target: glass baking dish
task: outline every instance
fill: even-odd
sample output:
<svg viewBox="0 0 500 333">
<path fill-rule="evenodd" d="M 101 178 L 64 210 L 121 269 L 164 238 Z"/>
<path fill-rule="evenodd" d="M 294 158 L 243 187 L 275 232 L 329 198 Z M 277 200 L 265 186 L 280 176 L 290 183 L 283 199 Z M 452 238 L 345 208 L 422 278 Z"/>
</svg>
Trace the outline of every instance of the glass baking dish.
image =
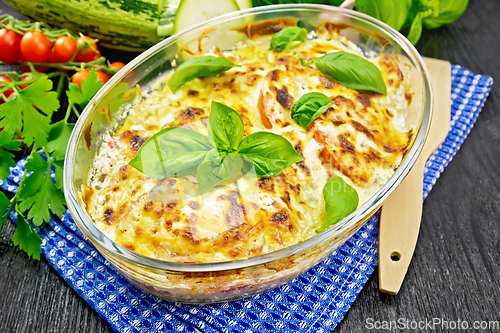
<svg viewBox="0 0 500 333">
<path fill-rule="evenodd" d="M 254 8 L 224 15 L 170 37 L 141 54 L 108 81 L 87 106 L 78 121 L 69 142 L 64 170 L 64 188 L 69 210 L 77 225 L 108 261 L 122 274 L 145 291 L 167 300 L 195 304 L 206 304 L 243 298 L 283 284 L 312 267 L 341 245 L 359 229 L 379 208 L 385 200 L 403 180 L 417 159 L 426 139 L 432 113 L 432 98 L 429 75 L 422 59 L 416 50 L 401 34 L 378 20 L 354 11 L 328 6 L 299 4 L 295 5 L 288 4 Z M 388 53 L 394 56 L 410 75 L 413 97 L 409 106 L 408 117 L 417 124 L 418 131 L 414 137 L 412 144 L 399 167 L 385 185 L 353 213 L 330 228 L 298 244 L 270 253 L 241 260 L 212 263 L 180 263 L 163 261 L 138 254 L 114 242 L 97 229 L 78 194 L 87 177 L 97 147 L 103 136 L 113 130 L 121 123 L 136 94 L 147 93 L 148 85 L 162 74 L 171 69 L 171 61 L 186 47 L 200 46 L 205 51 L 215 46 L 222 50 L 230 48 L 247 36 L 242 32 L 247 25 L 277 19 L 300 21 L 307 27 L 327 26 L 336 30 L 363 50 Z M 204 35 L 200 42 L 200 35 Z"/>
</svg>

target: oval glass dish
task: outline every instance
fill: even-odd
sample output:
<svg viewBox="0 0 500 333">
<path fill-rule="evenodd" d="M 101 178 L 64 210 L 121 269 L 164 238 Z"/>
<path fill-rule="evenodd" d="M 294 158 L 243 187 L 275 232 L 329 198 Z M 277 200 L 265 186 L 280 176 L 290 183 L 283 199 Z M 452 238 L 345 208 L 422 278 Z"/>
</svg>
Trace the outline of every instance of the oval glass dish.
<svg viewBox="0 0 500 333">
<path fill-rule="evenodd" d="M 417 159 L 426 139 L 432 112 L 432 98 L 428 73 L 421 57 L 412 45 L 400 34 L 388 26 L 364 14 L 331 6 L 311 5 L 274 5 L 231 13 L 211 20 L 166 39 L 140 55 L 107 82 L 87 106 L 78 121 L 70 138 L 64 170 L 64 190 L 69 210 L 77 225 L 99 251 L 118 271 L 143 290 L 166 300 L 194 304 L 214 303 L 247 297 L 283 284 L 312 267 L 345 242 L 377 211 L 384 201 L 403 180 Z M 172 69 L 172 62 L 187 48 L 199 48 L 206 52 L 216 47 L 221 50 L 227 50 L 249 37 L 247 29 L 269 20 L 301 21 L 303 27 L 326 27 L 347 38 L 361 50 L 392 55 L 408 75 L 412 94 L 407 116 L 416 126 L 409 148 L 399 166 L 386 183 L 354 212 L 328 229 L 297 244 L 269 253 L 238 260 L 210 263 L 186 263 L 165 261 L 141 255 L 113 241 L 97 228 L 89 213 L 81 194 L 82 186 L 88 183 L 89 172 L 103 138 L 113 132 L 122 124 L 134 102 L 141 99 L 158 77 Z"/>
</svg>

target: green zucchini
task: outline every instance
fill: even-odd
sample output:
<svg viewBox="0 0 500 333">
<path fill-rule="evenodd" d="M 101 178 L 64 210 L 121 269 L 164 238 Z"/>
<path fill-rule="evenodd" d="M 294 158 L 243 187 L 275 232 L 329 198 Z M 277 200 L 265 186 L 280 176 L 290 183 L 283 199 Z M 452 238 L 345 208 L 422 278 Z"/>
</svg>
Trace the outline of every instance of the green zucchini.
<svg viewBox="0 0 500 333">
<path fill-rule="evenodd" d="M 236 0 L 236 1 L 238 5 L 240 10 L 247 9 L 253 7 L 252 0 Z"/>
<path fill-rule="evenodd" d="M 174 33 L 177 33 L 202 22 L 220 15 L 239 10 L 239 6 L 235 0 L 213 0 L 200 2 L 199 0 L 181 0 L 174 20 Z"/>
<path fill-rule="evenodd" d="M 157 32 L 158 36 L 165 37 L 169 36 L 173 34 L 173 30 L 175 15 L 179 6 L 180 0 L 168 0 L 168 4 L 164 8 L 163 12 L 159 20 Z"/>
<path fill-rule="evenodd" d="M 168 5 L 164 9 L 159 21 L 158 31 L 158 35 L 161 39 L 169 36 L 184 29 L 197 24 L 204 20 L 223 14 L 242 9 L 252 8 L 252 0 L 207 0 L 203 1 L 197 0 L 168 0 Z M 178 7 L 185 8 L 180 12 L 184 14 L 179 19 L 176 30 L 174 28 L 174 22 L 176 19 L 177 11 Z"/>
<path fill-rule="evenodd" d="M 157 31 L 159 15 L 159 5 L 162 3 L 157 0 L 4 0 L 13 8 L 27 17 L 37 21 L 42 21 L 54 26 L 65 28 L 88 35 L 99 40 L 100 45 L 118 49 L 136 51 L 145 49 L 159 41 Z"/>
</svg>

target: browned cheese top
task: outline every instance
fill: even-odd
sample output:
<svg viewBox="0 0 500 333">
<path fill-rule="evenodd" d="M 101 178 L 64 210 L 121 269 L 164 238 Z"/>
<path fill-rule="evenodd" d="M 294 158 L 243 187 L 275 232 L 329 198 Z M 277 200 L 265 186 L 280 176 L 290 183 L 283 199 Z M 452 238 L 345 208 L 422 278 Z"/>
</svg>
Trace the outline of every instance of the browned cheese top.
<svg viewBox="0 0 500 333">
<path fill-rule="evenodd" d="M 303 63 L 327 53 L 341 50 L 363 55 L 353 43 L 335 34 L 314 37 L 292 49 L 277 53 L 269 50 L 269 37 L 243 42 L 230 51 L 212 50 L 209 55 L 223 56 L 240 65 L 214 77 L 197 78 L 181 86 L 174 95 L 166 85 L 172 73 L 167 73 L 152 85 L 152 92 L 137 100 L 123 126 L 112 136 L 105 139 L 94 159 L 87 184 L 82 188 L 81 197 L 96 226 L 114 241 L 143 255 L 168 261 L 185 262 L 215 262 L 246 258 L 275 251 L 300 242 L 315 235 L 325 216 L 323 186 L 332 176 L 340 176 L 358 191 L 361 205 L 386 183 L 400 163 L 409 146 L 415 129 L 409 123 L 407 113 L 410 96 L 409 80 L 402 71 L 396 59 L 387 54 L 369 55 L 368 59 L 379 68 L 387 86 L 388 95 L 350 89 L 323 75 L 312 65 L 304 67 Z M 202 195 L 198 193 L 196 176 L 160 179 L 151 179 L 128 165 L 143 143 L 162 128 L 179 126 L 191 129 L 207 135 L 207 120 L 212 100 L 228 105 L 241 115 L 245 127 L 244 136 L 257 131 L 268 131 L 284 136 L 304 158 L 275 177 L 259 179 L 244 177 L 229 185 L 219 187 Z M 307 128 L 299 127 L 291 117 L 291 106 L 304 94 L 312 91 L 321 92 L 333 100 L 331 107 Z"/>
</svg>

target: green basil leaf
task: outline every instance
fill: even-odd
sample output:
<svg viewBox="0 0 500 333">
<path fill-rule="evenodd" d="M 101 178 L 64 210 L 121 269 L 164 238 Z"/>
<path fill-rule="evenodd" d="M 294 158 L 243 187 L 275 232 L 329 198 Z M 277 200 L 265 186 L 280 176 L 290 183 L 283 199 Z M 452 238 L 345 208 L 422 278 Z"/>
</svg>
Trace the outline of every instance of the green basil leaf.
<svg viewBox="0 0 500 333">
<path fill-rule="evenodd" d="M 240 66 L 233 63 L 225 57 L 205 56 L 193 58 L 180 65 L 168 81 L 168 86 L 174 94 L 178 88 L 185 83 L 192 80 L 197 77 L 201 77 L 214 76 L 226 71 L 230 68 Z"/>
<path fill-rule="evenodd" d="M 297 122 L 300 126 L 304 127 L 308 127 L 315 119 L 328 110 L 329 107 L 333 102 L 329 97 L 321 93 L 317 92 L 310 92 L 312 93 L 307 93 L 300 97 L 300 99 L 293 104 L 291 108 L 291 115 L 295 122 Z"/>
<path fill-rule="evenodd" d="M 228 184 L 229 181 L 241 171 L 243 165 L 241 157 L 232 155 L 222 157 L 217 155 L 217 151 L 215 149 L 215 158 L 212 158 L 214 155 L 212 151 L 208 154 L 211 156 L 198 166 L 197 172 L 198 186 L 199 192 L 202 194 L 218 185 L 224 184 Z"/>
<path fill-rule="evenodd" d="M 243 137 L 244 131 L 244 125 L 241 116 L 233 109 L 223 104 L 213 101 L 212 101 L 210 114 L 208 119 L 209 121 L 209 137 L 219 151 L 224 151 L 230 153 L 236 150 Z"/>
<path fill-rule="evenodd" d="M 318 233 L 323 231 L 342 220 L 356 210 L 359 202 L 358 194 L 356 190 L 345 182 L 341 177 L 331 177 L 326 183 L 323 189 L 323 195 L 325 202 L 326 217 L 322 226 L 315 231 Z"/>
<path fill-rule="evenodd" d="M 403 0 L 356 0 L 356 10 L 378 19 L 399 31 L 403 26 L 407 18 L 411 5 L 411 1 Z"/>
<path fill-rule="evenodd" d="M 414 45 L 418 42 L 421 36 L 422 30 L 422 12 L 419 12 L 416 16 L 412 24 L 411 25 L 407 38 L 410 42 Z"/>
<path fill-rule="evenodd" d="M 280 52 L 286 49 L 286 48 L 290 43 L 295 41 L 302 42 L 306 42 L 308 32 L 305 28 L 297 27 L 287 27 L 274 34 L 271 40 L 270 45 L 270 49 L 277 52 Z"/>
<path fill-rule="evenodd" d="M 317 27 L 314 25 L 310 23 L 306 20 L 299 20 L 296 25 L 297 25 L 297 27 L 303 28 L 307 30 L 308 31 L 315 31 Z M 342 1 L 344 0 L 340 0 Z"/>
<path fill-rule="evenodd" d="M 149 177 L 159 179 L 171 176 L 182 176 L 195 174 L 197 166 L 203 162 L 208 152 L 214 147 L 207 137 L 195 131 L 180 127 L 170 127 L 162 130 L 154 135 L 144 143 L 135 156 L 128 164 L 145 174 Z"/>
<path fill-rule="evenodd" d="M 334 6 L 339 6 L 346 1 L 344 0 L 327 0 L 327 4 Z"/>
<path fill-rule="evenodd" d="M 255 167 L 255 174 L 259 177 L 271 177 L 280 173 L 286 168 L 297 162 L 303 161 L 303 157 L 297 153 L 290 142 L 285 138 L 276 134 L 262 131 L 253 133 L 245 137 L 240 144 L 237 154 L 251 160 L 251 164 L 248 160 L 244 160 L 243 173 L 247 174 Z"/>
<path fill-rule="evenodd" d="M 410 27 L 416 16 L 420 10 L 421 4 L 421 0 L 407 0 L 409 4 L 409 9 L 405 23 L 404 23 L 402 28 L 406 28 Z"/>
<path fill-rule="evenodd" d="M 444 25 L 451 24 L 463 15 L 468 5 L 468 0 L 440 0 L 438 6 L 437 15 L 432 15 L 427 17 L 423 19 L 423 25 L 428 29 L 433 29 L 438 28 Z"/>
<path fill-rule="evenodd" d="M 340 51 L 341 52 L 336 52 L 328 53 L 321 57 L 314 60 L 314 62 L 318 70 L 326 76 L 334 79 L 340 83 L 350 88 L 361 90 L 368 90 L 380 93 L 386 95 L 387 92 L 385 83 L 383 79 L 380 71 L 374 64 L 362 57 L 354 54 Z"/>
</svg>

